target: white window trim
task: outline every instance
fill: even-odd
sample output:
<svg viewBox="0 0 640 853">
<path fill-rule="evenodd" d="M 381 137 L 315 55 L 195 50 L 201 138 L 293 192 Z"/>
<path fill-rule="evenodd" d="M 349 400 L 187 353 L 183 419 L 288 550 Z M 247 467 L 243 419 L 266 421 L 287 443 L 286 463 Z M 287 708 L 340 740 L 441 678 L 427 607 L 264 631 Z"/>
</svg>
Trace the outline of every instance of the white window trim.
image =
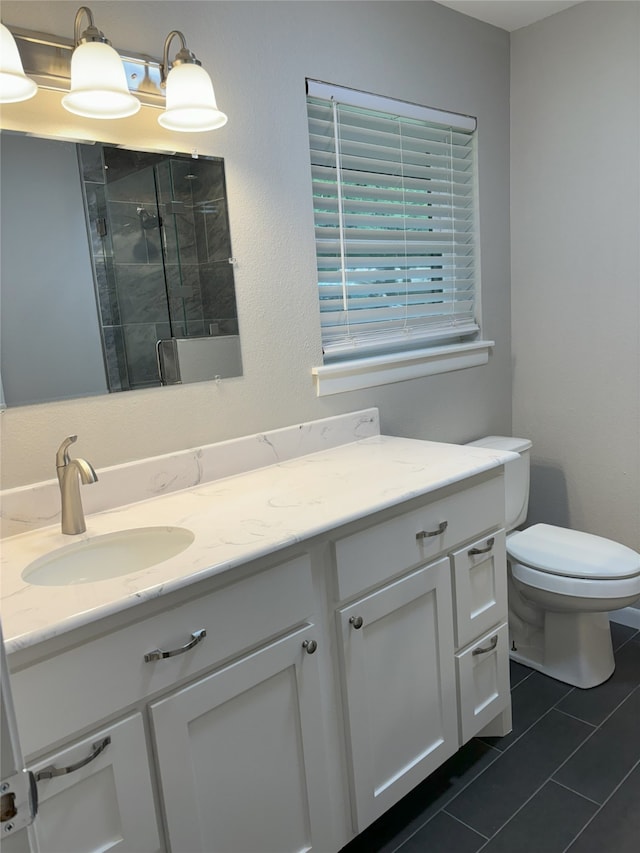
<svg viewBox="0 0 640 853">
<path fill-rule="evenodd" d="M 317 396 L 324 396 L 351 391 L 483 365 L 488 362 L 490 349 L 496 345 L 494 341 L 480 340 L 475 341 L 370 357 L 313 367 L 312 372 L 315 381 Z"/>
</svg>

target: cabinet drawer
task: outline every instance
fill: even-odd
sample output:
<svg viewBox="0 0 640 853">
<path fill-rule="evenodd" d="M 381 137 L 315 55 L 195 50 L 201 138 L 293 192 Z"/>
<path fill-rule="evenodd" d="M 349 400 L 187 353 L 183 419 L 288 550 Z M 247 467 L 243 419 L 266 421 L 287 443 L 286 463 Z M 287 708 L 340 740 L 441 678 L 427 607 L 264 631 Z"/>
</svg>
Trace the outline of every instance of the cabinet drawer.
<svg viewBox="0 0 640 853">
<path fill-rule="evenodd" d="M 115 712 L 152 694 L 168 689 L 175 683 L 233 657 L 267 639 L 284 632 L 310 615 L 313 608 L 310 558 L 303 555 L 203 596 L 60 654 L 52 662 L 46 660 L 13 674 L 14 695 L 24 753 L 28 756 Z M 157 649 L 174 650 L 186 646 L 193 632 L 206 629 L 206 637 L 186 652 L 169 658 L 145 662 L 145 655 Z"/>
<path fill-rule="evenodd" d="M 157 825 L 142 716 L 138 713 L 96 732 L 29 768 L 36 774 L 46 772 L 38 782 L 39 811 L 33 826 L 41 851 L 104 851 L 114 849 L 114 840 L 125 850 L 155 853 L 161 849 Z M 64 775 L 48 777 L 52 769 L 68 769 Z"/>
<path fill-rule="evenodd" d="M 504 489 L 502 475 L 491 479 L 430 503 L 421 508 L 373 526 L 335 542 L 335 555 L 339 598 L 343 600 L 381 583 L 399 573 L 430 561 L 439 554 L 450 550 L 460 543 L 494 527 L 500 527 L 504 522 Z"/>
<path fill-rule="evenodd" d="M 506 621 L 496 629 L 485 634 L 456 656 L 460 717 L 460 743 L 464 744 L 474 736 L 498 714 L 508 706 L 510 699 L 508 633 Z"/>
<path fill-rule="evenodd" d="M 470 543 L 452 554 L 456 618 L 456 648 L 462 648 L 478 636 L 507 618 L 507 585 L 505 539 L 505 530 L 501 530 Z"/>
</svg>

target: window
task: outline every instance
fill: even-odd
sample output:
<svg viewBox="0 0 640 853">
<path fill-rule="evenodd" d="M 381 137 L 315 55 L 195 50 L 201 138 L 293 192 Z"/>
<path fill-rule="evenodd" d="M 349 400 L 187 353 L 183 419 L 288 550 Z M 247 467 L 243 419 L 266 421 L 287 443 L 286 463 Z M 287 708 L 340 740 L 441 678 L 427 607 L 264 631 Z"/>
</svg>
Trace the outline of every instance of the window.
<svg viewBox="0 0 640 853">
<path fill-rule="evenodd" d="M 318 275 L 318 291 L 325 367 L 314 370 L 315 376 L 336 375 L 338 365 L 365 358 L 368 364 L 357 366 L 360 373 L 373 366 L 398 364 L 403 353 L 415 364 L 422 352 L 433 373 L 433 355 L 477 350 L 477 264 L 475 119 L 308 80 L 307 96 Z M 484 342 L 483 362 L 487 360 L 488 342 Z M 356 365 L 345 368 L 353 374 Z"/>
</svg>

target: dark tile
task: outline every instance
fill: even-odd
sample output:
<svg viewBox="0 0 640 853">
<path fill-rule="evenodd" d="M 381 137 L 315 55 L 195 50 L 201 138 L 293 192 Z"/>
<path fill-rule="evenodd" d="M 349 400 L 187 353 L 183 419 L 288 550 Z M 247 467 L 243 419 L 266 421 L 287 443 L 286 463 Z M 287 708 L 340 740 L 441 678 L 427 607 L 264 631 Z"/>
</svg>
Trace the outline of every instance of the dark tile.
<svg viewBox="0 0 640 853">
<path fill-rule="evenodd" d="M 640 688 L 637 688 L 580 748 L 554 776 L 557 781 L 599 803 L 603 803 L 637 762 L 640 749 Z"/>
<path fill-rule="evenodd" d="M 403 853 L 476 853 L 486 841 L 484 837 L 443 812 L 439 812 L 400 848 Z"/>
<path fill-rule="evenodd" d="M 510 684 L 512 689 L 525 679 L 533 674 L 534 670 L 513 660 L 509 660 L 510 674 Z"/>
<path fill-rule="evenodd" d="M 483 853 L 512 853 L 516 850 L 520 853 L 562 853 L 568 845 L 585 825 L 598 808 L 594 803 L 552 782 L 547 782 L 526 804 L 489 842 L 483 849 Z"/>
<path fill-rule="evenodd" d="M 618 648 L 615 653 L 616 667 L 611 677 L 601 685 L 585 690 L 576 689 L 566 696 L 558 705 L 558 709 L 595 725 L 600 725 L 640 683 L 640 643 L 631 640 Z"/>
<path fill-rule="evenodd" d="M 637 629 L 614 622 L 610 622 L 612 640 L 614 651 L 624 643 L 625 643 L 630 639 L 638 634 Z"/>
<path fill-rule="evenodd" d="M 509 747 L 544 714 L 553 707 L 564 697 L 572 691 L 572 687 L 549 677 L 535 670 L 530 676 L 523 680 L 511 691 L 513 721 L 513 730 L 507 735 L 500 738 L 485 738 L 486 742 L 503 751 Z"/>
<path fill-rule="evenodd" d="M 464 746 L 411 792 L 343 849 L 341 853 L 390 853 L 417 831 L 447 803 L 494 761 L 501 754 L 476 738 Z"/>
<path fill-rule="evenodd" d="M 492 836 L 535 792 L 589 735 L 594 730 L 588 725 L 552 709 L 456 797 L 446 807 L 447 812 L 487 837 Z"/>
<path fill-rule="evenodd" d="M 631 773 L 568 849 L 566 853 L 602 853 L 607 850 L 613 853 L 636 853 L 640 845 L 640 764 L 637 764 Z"/>
</svg>

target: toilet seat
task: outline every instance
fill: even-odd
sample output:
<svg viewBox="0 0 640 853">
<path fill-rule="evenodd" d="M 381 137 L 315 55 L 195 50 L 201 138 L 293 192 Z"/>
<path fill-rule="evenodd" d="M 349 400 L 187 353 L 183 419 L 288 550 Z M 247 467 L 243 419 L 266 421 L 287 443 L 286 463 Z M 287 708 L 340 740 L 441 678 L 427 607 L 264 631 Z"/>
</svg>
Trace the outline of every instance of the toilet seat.
<svg viewBox="0 0 640 853">
<path fill-rule="evenodd" d="M 624 597 L 640 597 L 640 554 L 616 542 L 590 534 L 544 524 L 537 524 L 523 531 L 515 533 L 507 537 L 507 551 L 513 577 L 521 583 L 531 588 L 563 596 L 571 596 L 584 599 L 618 599 Z"/>
<path fill-rule="evenodd" d="M 514 560 L 537 571 L 568 578 L 609 581 L 640 576 L 640 554 L 625 546 L 608 539 L 590 534 L 545 524 L 536 524 L 526 530 L 512 534 L 507 540 L 507 551 Z"/>
</svg>

